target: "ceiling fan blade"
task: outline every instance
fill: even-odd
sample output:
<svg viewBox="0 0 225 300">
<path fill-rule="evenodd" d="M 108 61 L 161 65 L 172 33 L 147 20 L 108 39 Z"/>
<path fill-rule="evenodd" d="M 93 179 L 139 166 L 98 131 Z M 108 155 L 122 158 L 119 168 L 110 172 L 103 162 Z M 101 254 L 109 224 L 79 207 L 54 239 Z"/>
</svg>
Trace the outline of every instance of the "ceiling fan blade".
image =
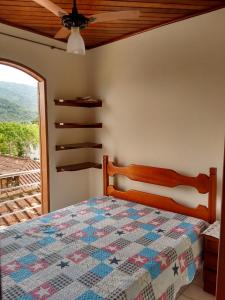
<svg viewBox="0 0 225 300">
<path fill-rule="evenodd" d="M 50 11 L 54 14 L 59 17 L 62 17 L 63 15 L 67 15 L 68 13 L 57 5 L 51 1 L 49 0 L 31 0 L 43 7 Z"/>
<path fill-rule="evenodd" d="M 58 39 L 65 39 L 69 36 L 71 31 L 67 28 L 65 27 L 61 27 L 61 29 L 56 33 L 54 37 Z"/>
<path fill-rule="evenodd" d="M 109 12 L 97 14 L 93 15 L 88 18 L 90 18 L 92 23 L 101 22 L 105 22 L 117 20 L 124 19 L 135 19 L 139 17 L 140 15 L 140 11 L 136 10 L 128 10 L 130 11 L 125 11 Z"/>
</svg>

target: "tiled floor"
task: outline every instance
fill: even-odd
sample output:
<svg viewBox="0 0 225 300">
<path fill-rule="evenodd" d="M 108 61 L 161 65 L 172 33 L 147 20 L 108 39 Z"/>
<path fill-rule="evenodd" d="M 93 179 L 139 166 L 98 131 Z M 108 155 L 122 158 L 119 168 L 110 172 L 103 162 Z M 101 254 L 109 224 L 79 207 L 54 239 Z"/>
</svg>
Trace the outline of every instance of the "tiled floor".
<svg viewBox="0 0 225 300">
<path fill-rule="evenodd" d="M 199 273 L 196 277 L 192 284 L 191 284 L 185 288 L 181 295 L 176 299 L 179 300 L 215 300 L 215 297 L 212 295 L 208 293 L 207 293 L 203 290 L 203 286 L 202 273 Z"/>
</svg>

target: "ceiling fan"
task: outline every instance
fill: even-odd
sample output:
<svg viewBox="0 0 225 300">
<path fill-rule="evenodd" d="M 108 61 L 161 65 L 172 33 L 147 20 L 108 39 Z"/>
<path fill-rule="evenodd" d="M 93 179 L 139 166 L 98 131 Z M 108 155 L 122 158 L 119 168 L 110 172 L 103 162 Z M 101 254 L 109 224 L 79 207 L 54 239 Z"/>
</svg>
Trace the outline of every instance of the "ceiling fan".
<svg viewBox="0 0 225 300">
<path fill-rule="evenodd" d="M 55 37 L 61 39 L 69 37 L 67 45 L 67 52 L 78 54 L 85 54 L 85 46 L 84 41 L 80 33 L 80 29 L 84 29 L 92 23 L 103 22 L 108 22 L 123 19 L 134 19 L 139 17 L 141 11 L 135 10 L 109 12 L 92 15 L 88 17 L 81 14 L 79 14 L 76 3 L 76 0 L 73 0 L 73 8 L 71 13 L 69 13 L 65 10 L 61 8 L 53 2 L 49 0 L 33 0 L 33 1 L 50 11 L 57 16 L 61 18 L 63 26 L 56 34 Z"/>
</svg>

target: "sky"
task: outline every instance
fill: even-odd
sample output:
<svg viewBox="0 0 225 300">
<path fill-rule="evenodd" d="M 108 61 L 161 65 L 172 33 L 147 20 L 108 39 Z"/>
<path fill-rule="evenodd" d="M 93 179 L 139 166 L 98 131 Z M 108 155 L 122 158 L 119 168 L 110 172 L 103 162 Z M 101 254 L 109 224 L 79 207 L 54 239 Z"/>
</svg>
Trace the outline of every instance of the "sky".
<svg viewBox="0 0 225 300">
<path fill-rule="evenodd" d="M 0 81 L 3 81 L 12 82 L 25 84 L 33 86 L 37 86 L 37 80 L 32 77 L 24 72 L 12 67 L 7 66 L 3 65 L 0 64 Z"/>
</svg>

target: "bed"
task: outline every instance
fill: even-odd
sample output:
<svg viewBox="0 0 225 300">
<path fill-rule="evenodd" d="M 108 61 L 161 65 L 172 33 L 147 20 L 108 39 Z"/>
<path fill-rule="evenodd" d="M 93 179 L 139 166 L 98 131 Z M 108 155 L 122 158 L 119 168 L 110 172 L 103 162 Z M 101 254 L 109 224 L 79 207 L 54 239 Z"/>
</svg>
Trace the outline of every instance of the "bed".
<svg viewBox="0 0 225 300">
<path fill-rule="evenodd" d="M 125 167 L 120 167 L 108 161 L 108 157 L 104 156 L 103 164 L 104 196 L 90 199 L 21 224 L 11 226 L 7 229 L 1 231 L 1 272 L 2 300 L 71 299 L 86 300 L 117 299 L 121 300 L 130 299 L 140 300 L 147 299 L 175 299 L 180 288 L 192 281 L 201 264 L 202 243 L 201 232 L 215 219 L 216 193 L 216 169 L 211 167 L 209 176 L 205 174 L 201 174 L 196 177 L 186 177 L 171 170 L 137 165 L 132 165 Z M 177 203 L 170 198 L 132 190 L 124 192 L 120 191 L 113 185 L 109 185 L 109 176 L 115 176 L 119 174 L 134 180 L 172 187 L 179 185 L 186 185 L 194 187 L 201 193 L 208 193 L 208 207 L 202 206 L 190 208 Z"/>
</svg>

